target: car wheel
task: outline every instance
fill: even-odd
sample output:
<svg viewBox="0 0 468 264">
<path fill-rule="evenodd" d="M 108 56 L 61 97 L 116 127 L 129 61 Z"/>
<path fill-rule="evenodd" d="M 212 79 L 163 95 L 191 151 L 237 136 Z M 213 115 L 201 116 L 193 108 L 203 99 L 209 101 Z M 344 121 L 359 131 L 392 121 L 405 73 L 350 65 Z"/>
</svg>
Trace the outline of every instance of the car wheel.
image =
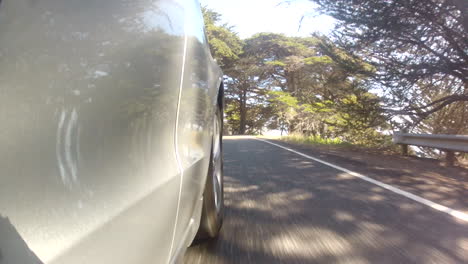
<svg viewBox="0 0 468 264">
<path fill-rule="evenodd" d="M 196 238 L 197 240 L 217 237 L 223 222 L 224 204 L 223 175 L 222 144 L 222 130 L 223 120 L 221 108 L 218 108 L 214 122 L 214 129 L 209 168 L 205 188 L 203 195 L 203 203 L 201 220 L 199 229 Z"/>
</svg>

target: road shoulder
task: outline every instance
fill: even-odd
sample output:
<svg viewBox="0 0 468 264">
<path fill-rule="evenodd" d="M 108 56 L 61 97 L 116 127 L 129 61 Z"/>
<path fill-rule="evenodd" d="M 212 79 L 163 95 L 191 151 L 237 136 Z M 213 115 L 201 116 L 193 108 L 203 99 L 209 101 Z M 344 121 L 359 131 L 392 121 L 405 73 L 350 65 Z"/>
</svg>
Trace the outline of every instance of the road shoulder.
<svg viewBox="0 0 468 264">
<path fill-rule="evenodd" d="M 468 213 L 468 174 L 468 169 L 459 167 L 446 167 L 436 160 L 413 157 L 405 157 L 394 155 L 373 153 L 340 149 L 309 145 L 303 145 L 281 141 L 280 140 L 268 139 L 269 141 L 298 151 L 365 175 L 374 179 L 393 186 L 421 197 L 462 212 Z"/>
</svg>

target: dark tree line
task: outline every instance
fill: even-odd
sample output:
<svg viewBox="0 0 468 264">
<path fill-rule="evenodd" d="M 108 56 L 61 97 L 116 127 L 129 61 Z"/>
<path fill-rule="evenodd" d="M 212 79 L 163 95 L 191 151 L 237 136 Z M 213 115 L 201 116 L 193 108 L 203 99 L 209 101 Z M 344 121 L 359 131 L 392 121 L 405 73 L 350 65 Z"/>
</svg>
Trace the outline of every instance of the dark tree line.
<svg viewBox="0 0 468 264">
<path fill-rule="evenodd" d="M 272 33 L 260 33 L 242 41 L 229 26 L 220 24 L 220 14 L 204 8 L 205 21 L 212 51 L 226 74 L 226 128 L 230 134 L 256 134 L 268 129 L 276 129 L 328 138 L 338 137 L 354 143 L 380 142 L 382 130 L 409 128 L 431 133 L 468 133 L 468 45 L 467 22 L 468 0 L 310 0 L 317 3 L 321 11 L 335 18 L 338 22 L 336 28 L 331 36 L 290 37 Z"/>
<path fill-rule="evenodd" d="M 387 97 L 390 101 L 387 107 L 389 113 L 406 115 L 409 119 L 408 125 L 415 126 L 424 123 L 429 126 L 433 126 L 442 120 L 458 124 L 438 128 L 442 133 L 467 133 L 468 69 L 468 1 L 462 0 L 311 0 L 317 3 L 322 11 L 338 20 L 338 24 L 333 38 L 336 44 L 375 66 L 377 70 L 374 76 L 375 86 L 385 89 Z"/>
</svg>

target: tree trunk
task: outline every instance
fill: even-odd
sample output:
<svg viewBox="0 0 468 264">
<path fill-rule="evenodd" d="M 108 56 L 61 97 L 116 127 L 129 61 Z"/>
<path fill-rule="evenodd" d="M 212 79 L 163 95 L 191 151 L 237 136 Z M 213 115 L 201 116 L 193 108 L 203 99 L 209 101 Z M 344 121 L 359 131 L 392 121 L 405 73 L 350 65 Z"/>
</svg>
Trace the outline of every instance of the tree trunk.
<svg viewBox="0 0 468 264">
<path fill-rule="evenodd" d="M 286 86 L 287 86 L 289 91 L 292 95 L 296 95 L 297 89 L 295 74 L 293 71 L 290 71 L 286 72 Z"/>
<path fill-rule="evenodd" d="M 239 133 L 240 135 L 244 135 L 246 131 L 246 123 L 247 113 L 246 104 L 247 94 L 246 89 L 243 89 L 241 93 L 240 100 L 240 122 Z"/>
</svg>

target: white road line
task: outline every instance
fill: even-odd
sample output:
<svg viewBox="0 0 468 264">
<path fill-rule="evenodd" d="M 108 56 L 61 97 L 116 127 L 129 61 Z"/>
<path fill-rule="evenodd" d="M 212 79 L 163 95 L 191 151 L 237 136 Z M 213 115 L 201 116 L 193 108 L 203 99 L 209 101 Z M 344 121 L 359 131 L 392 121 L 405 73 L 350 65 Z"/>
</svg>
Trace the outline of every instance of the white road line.
<svg viewBox="0 0 468 264">
<path fill-rule="evenodd" d="M 306 158 L 323 164 L 333 168 L 344 172 L 348 174 L 381 187 L 415 201 L 430 207 L 434 209 L 448 214 L 458 219 L 468 222 L 468 214 L 458 211 L 437 203 L 431 201 L 421 197 L 408 192 L 402 190 L 393 186 L 381 182 L 361 174 L 322 160 L 300 152 L 266 140 L 256 138 L 256 139 L 294 153 Z"/>
</svg>

